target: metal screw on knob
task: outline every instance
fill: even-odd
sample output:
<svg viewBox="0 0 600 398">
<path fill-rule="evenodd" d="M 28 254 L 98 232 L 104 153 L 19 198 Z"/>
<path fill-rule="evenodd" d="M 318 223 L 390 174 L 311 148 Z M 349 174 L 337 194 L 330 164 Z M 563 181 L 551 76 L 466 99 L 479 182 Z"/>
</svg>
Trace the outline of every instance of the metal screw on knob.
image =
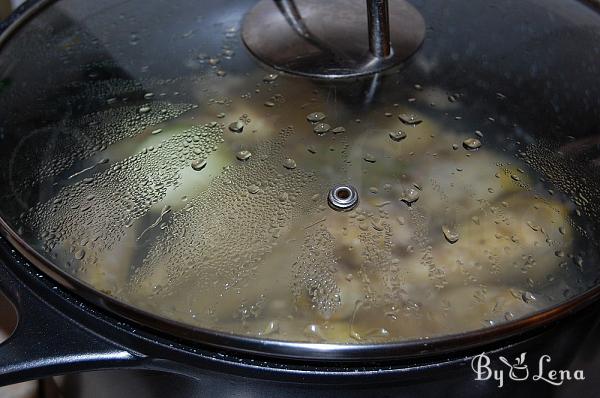
<svg viewBox="0 0 600 398">
<path fill-rule="evenodd" d="M 329 193 L 328 198 L 328 202 L 331 208 L 338 211 L 349 211 L 355 208 L 358 204 L 359 199 L 357 190 L 353 186 L 349 185 L 337 185 L 332 188 Z"/>
</svg>

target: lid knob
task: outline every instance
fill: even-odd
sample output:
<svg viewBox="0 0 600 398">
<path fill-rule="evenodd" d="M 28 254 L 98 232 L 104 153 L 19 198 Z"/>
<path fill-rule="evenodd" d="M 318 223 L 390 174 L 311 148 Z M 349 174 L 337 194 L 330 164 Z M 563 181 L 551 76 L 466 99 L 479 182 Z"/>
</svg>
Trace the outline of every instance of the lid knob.
<svg viewBox="0 0 600 398">
<path fill-rule="evenodd" d="M 412 55 L 422 43 L 425 33 L 425 23 L 420 13 L 404 0 L 381 0 L 303 0 L 297 3 L 293 0 L 262 0 L 245 17 L 242 32 L 244 43 L 255 56 L 265 63 L 277 69 L 299 75 L 326 79 L 350 77 L 376 73 L 400 63 Z"/>
</svg>

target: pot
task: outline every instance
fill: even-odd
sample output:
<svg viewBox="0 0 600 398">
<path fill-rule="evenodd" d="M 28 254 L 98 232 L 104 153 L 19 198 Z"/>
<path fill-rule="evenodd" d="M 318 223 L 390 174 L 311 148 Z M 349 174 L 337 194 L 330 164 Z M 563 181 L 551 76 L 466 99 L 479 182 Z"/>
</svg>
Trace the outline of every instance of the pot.
<svg viewBox="0 0 600 398">
<path fill-rule="evenodd" d="M 599 363 L 592 343 L 598 332 L 598 209 L 597 128 L 600 16 L 592 3 L 565 0 L 497 2 L 356 2 L 338 3 L 233 0 L 224 2 L 133 2 L 29 1 L 2 28 L 0 39 L 0 158 L 6 195 L 0 208 L 0 288 L 16 306 L 20 322 L 12 337 L 0 347 L 0 385 L 64 374 L 65 395 L 83 396 L 142 395 L 289 396 L 435 395 L 440 388 L 457 395 L 566 394 L 596 386 L 589 369 Z M 549 354 L 552 368 L 572 371 L 574 377 L 560 386 L 531 377 Z M 506 371 L 504 380 L 476 366 L 481 360 Z M 576 380 L 574 365 L 585 367 L 586 380 Z"/>
</svg>

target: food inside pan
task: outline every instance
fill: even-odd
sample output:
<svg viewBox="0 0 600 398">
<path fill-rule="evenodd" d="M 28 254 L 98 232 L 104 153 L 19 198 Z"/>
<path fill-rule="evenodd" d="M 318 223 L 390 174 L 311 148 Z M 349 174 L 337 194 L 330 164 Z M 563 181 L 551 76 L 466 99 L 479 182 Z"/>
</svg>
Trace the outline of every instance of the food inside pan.
<svg viewBox="0 0 600 398">
<path fill-rule="evenodd" d="M 584 229 L 573 219 L 578 206 L 560 184 L 547 177 L 553 162 L 537 143 L 521 143 L 512 120 L 495 121 L 493 105 L 507 99 L 493 92 L 484 107 L 458 93 L 447 96 L 435 87 L 416 86 L 389 96 L 395 100 L 360 107 L 318 84 L 259 70 L 248 76 L 211 77 L 202 83 L 215 90 L 210 98 L 199 91 L 197 104 L 166 100 L 169 85 L 159 85 L 134 104 L 107 98 L 111 107 L 69 122 L 54 139 L 62 151 L 16 182 L 34 185 L 46 198 L 21 214 L 22 228 L 31 232 L 35 245 L 63 269 L 111 296 L 157 315 L 199 327 L 237 334 L 295 341 L 355 343 L 400 341 L 471 331 L 511 321 L 556 304 L 584 290 L 581 278 L 587 265 L 581 248 L 585 246 Z M 358 205 L 350 211 L 338 211 L 327 204 L 329 191 L 338 184 L 348 184 L 358 192 Z M 51 136 L 46 129 L 31 133 L 19 149 L 18 157 L 31 158 L 37 149 L 34 144 Z M 90 90 L 119 91 L 125 87 L 114 86 L 90 85 Z"/>
</svg>

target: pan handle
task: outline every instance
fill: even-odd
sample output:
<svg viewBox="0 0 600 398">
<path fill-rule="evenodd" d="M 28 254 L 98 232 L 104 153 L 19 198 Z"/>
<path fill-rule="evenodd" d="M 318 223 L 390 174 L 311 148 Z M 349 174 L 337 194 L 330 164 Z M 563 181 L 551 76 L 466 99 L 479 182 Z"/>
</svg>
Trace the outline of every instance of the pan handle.
<svg viewBox="0 0 600 398">
<path fill-rule="evenodd" d="M 12 335 L 0 345 L 0 386 L 74 372 L 115 368 L 131 367 L 140 361 L 141 357 L 94 333 L 79 323 L 65 315 L 40 297 L 8 268 L 4 260 L 0 258 L 0 289 L 17 309 L 18 323 Z"/>
</svg>

